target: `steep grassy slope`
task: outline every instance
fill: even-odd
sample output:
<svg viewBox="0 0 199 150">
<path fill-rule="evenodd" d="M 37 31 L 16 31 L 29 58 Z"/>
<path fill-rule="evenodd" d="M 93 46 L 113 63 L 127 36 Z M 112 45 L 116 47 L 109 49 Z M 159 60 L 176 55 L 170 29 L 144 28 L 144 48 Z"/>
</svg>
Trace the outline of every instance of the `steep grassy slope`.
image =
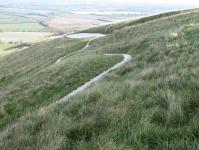
<svg viewBox="0 0 199 150">
<path fill-rule="evenodd" d="M 128 26 L 112 33 L 105 37 L 92 41 L 91 46 L 88 50 L 84 51 L 84 55 L 92 54 L 117 53 L 126 53 L 132 55 L 132 60 L 119 69 L 111 72 L 98 82 L 94 84 L 83 92 L 61 103 L 53 103 L 49 106 L 41 108 L 33 112 L 29 112 L 18 120 L 16 124 L 11 124 L 0 133 L 0 149 L 103 149 L 190 149 L 197 150 L 199 147 L 199 82 L 199 45 L 198 41 L 199 35 L 199 11 L 195 11 L 179 14 L 174 16 L 143 23 L 135 26 Z M 82 56 L 82 54 L 77 54 L 76 57 Z"/>
<path fill-rule="evenodd" d="M 87 54 L 79 56 L 72 55 L 71 57 L 63 59 L 60 63 L 56 64 L 57 59 L 66 55 L 72 52 L 79 50 L 84 47 L 87 43 L 89 39 L 81 40 L 75 40 L 66 38 L 62 38 L 47 42 L 37 44 L 32 46 L 28 49 L 18 52 L 16 50 L 12 53 L 7 55 L 5 51 L 0 58 L 0 71 L 1 69 L 0 78 L 0 95 L 1 99 L 0 104 L 1 107 L 0 112 L 0 132 L 11 123 L 14 123 L 19 118 L 28 112 L 30 112 L 39 108 L 47 105 L 60 99 L 70 92 L 83 84 L 99 74 L 105 70 L 111 67 L 116 63 L 123 59 L 120 57 L 113 57 L 116 59 L 107 59 L 110 57 L 106 56 L 93 54 Z"/>
</svg>

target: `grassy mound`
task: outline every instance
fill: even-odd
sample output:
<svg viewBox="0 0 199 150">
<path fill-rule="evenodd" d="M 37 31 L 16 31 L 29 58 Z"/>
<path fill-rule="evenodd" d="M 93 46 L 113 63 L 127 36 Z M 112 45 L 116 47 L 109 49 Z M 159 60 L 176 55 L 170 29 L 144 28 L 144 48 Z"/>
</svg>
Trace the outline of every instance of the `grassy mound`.
<svg viewBox="0 0 199 150">
<path fill-rule="evenodd" d="M 91 86 L 83 92 L 73 97 L 62 103 L 53 103 L 48 106 L 39 107 L 38 110 L 27 112 L 13 124 L 9 123 L 0 134 L 0 149 L 84 149 L 199 149 L 199 83 L 198 79 L 199 73 L 199 45 L 198 41 L 199 35 L 199 11 L 195 10 L 188 13 L 184 13 L 134 26 L 128 26 L 112 33 L 103 38 L 97 39 L 91 42 L 91 47 L 82 53 L 85 55 L 100 55 L 106 53 L 124 53 L 132 55 L 132 60 L 119 69 L 111 72 L 98 82 Z M 77 54 L 76 57 L 81 58 L 82 54 Z M 58 68 L 54 67 L 53 72 Z M 4 103 L 8 103 L 9 100 Z"/>
</svg>

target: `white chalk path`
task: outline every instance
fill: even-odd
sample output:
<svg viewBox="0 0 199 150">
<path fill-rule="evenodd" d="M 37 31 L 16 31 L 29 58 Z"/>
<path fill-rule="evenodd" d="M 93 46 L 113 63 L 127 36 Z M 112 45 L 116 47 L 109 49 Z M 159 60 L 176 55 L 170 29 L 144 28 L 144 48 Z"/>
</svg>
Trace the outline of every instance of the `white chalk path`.
<svg viewBox="0 0 199 150">
<path fill-rule="evenodd" d="M 123 55 L 124 59 L 123 61 L 115 65 L 109 69 L 105 71 L 99 75 L 92 79 L 90 81 L 79 87 L 75 90 L 64 97 L 58 101 L 56 102 L 61 102 L 72 96 L 73 96 L 87 88 L 88 86 L 92 84 L 92 83 L 97 81 L 105 75 L 110 71 L 115 69 L 119 67 L 131 59 L 131 56 L 126 54 L 104 54 L 107 55 Z"/>
<path fill-rule="evenodd" d="M 92 38 L 83 49 L 77 51 L 69 54 L 57 60 L 55 64 L 58 63 L 63 59 L 71 55 L 79 52 L 84 50 L 89 47 L 89 43 L 94 39 L 96 38 Z"/>
<path fill-rule="evenodd" d="M 84 38 L 95 37 L 91 39 L 84 48 L 75 52 L 69 54 L 57 60 L 55 64 L 58 63 L 63 59 L 71 55 L 79 52 L 84 50 L 89 47 L 89 44 L 92 40 L 97 38 L 106 36 L 106 35 L 98 33 L 82 33 L 78 34 L 66 35 L 68 36 L 66 37 L 78 39 L 80 38 Z"/>
<path fill-rule="evenodd" d="M 29 46 L 26 46 L 22 48 L 17 51 L 21 51 L 25 49 L 29 48 Z"/>
<path fill-rule="evenodd" d="M 58 101 L 56 102 L 61 102 L 72 96 L 73 96 L 87 88 L 88 86 L 97 81 L 105 75 L 110 71 L 120 67 L 122 65 L 131 59 L 131 56 L 127 54 L 104 54 L 107 55 L 121 55 L 125 58 L 124 59 L 122 62 L 118 63 L 112 67 L 100 74 L 94 78 L 90 80 L 90 81 L 79 87 L 75 90 L 70 93 Z M 84 48 L 80 50 L 69 54 L 59 59 L 58 59 L 56 63 L 60 62 L 62 59 L 66 57 L 84 50 L 89 47 L 89 43 L 92 42 L 90 41 L 96 38 L 106 36 L 102 34 L 94 34 L 83 33 L 79 34 L 70 35 L 67 37 L 74 38 L 79 38 L 95 36 L 95 38 L 91 39 Z"/>
</svg>

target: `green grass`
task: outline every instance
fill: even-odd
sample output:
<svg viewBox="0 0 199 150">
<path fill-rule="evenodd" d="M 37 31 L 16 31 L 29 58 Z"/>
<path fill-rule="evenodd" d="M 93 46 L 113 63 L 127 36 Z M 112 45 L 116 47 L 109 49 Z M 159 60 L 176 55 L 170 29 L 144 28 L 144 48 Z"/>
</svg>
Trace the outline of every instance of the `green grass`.
<svg viewBox="0 0 199 150">
<path fill-rule="evenodd" d="M 197 150 L 199 147 L 199 96 L 198 92 L 199 88 L 199 45 L 198 41 L 199 35 L 199 11 L 195 10 L 190 12 L 166 14 L 171 17 L 165 17 L 154 20 L 154 15 L 138 25 L 122 25 L 112 32 L 106 37 L 94 40 L 88 49 L 65 60 L 57 66 L 46 65 L 47 69 L 43 66 L 35 65 L 35 68 L 45 68 L 41 72 L 23 71 L 34 65 L 28 65 L 24 59 L 19 59 L 18 55 L 8 55 L 4 57 L 0 79 L 0 95 L 3 99 L 1 102 L 1 127 L 4 126 L 0 135 L 0 149 L 84 149 L 88 150 L 99 149 L 144 149 Z M 103 53 L 109 53 L 130 54 L 133 59 L 118 69 L 112 71 L 98 82 L 93 84 L 83 92 L 72 97 L 66 101 L 61 103 L 49 103 L 59 99 L 60 94 L 54 94 L 50 96 L 49 87 L 51 87 L 52 93 L 57 89 L 54 78 L 61 85 L 70 84 L 67 76 L 74 77 L 84 74 L 90 74 L 89 67 L 94 72 L 95 66 L 100 64 L 102 70 L 105 70 L 104 65 L 108 63 Z M 39 54 L 48 55 L 38 45 L 29 50 L 40 52 L 32 55 L 27 50 L 27 55 L 26 59 L 37 59 L 39 64 L 46 64 L 39 61 L 40 60 Z M 31 101 L 32 95 L 40 98 L 35 104 L 39 104 L 32 110 L 25 107 L 36 101 Z M 55 54 L 61 56 L 58 46 L 53 54 L 49 59 L 53 62 L 55 58 Z M 62 69 L 68 63 L 74 65 L 70 74 L 66 68 Z M 120 58 L 108 59 L 112 60 L 110 66 L 114 64 Z M 17 117 L 17 114 L 26 109 L 22 117 Z M 64 40 L 57 40 L 57 45 L 61 45 Z M 40 43 L 47 46 L 48 50 L 49 43 Z M 33 72 L 37 73 L 32 77 L 30 76 Z M 80 45 L 74 42 L 74 47 Z M 14 100 L 20 96 L 21 100 Z M 18 118 L 13 121 L 12 116 Z M 96 65 L 89 66 L 92 62 Z M 16 63 L 15 59 L 22 63 Z M 74 71 L 79 72 L 75 76 Z M 29 83 L 33 86 L 29 89 Z M 48 103 L 45 105 L 40 105 L 42 103 Z M 19 53 L 20 57 L 24 53 Z M 27 65 L 25 68 L 23 62 Z M 67 83 L 61 84 L 65 82 L 65 78 Z"/>
<path fill-rule="evenodd" d="M 74 40 L 66 38 L 62 38 L 64 39 L 59 39 L 48 42 L 35 45 L 26 50 L 20 52 L 16 52 L 5 56 L 0 59 L 1 64 L 0 68 L 2 72 L 0 76 L 1 101 L 0 105 L 4 107 L 3 114 L 1 113 L 0 131 L 12 122 L 16 122 L 17 118 L 19 118 L 28 112 L 30 112 L 43 106 L 45 106 L 60 99 L 73 90 L 87 82 L 92 78 L 96 76 L 102 72 L 115 64 L 122 59 L 119 57 L 115 57 L 115 59 L 108 59 L 108 56 L 100 55 L 94 55 L 90 54 L 77 57 L 78 56 L 74 56 L 70 57 L 55 65 L 55 63 L 59 58 L 64 56 L 69 53 L 76 51 L 84 47 L 89 40 Z M 66 85 L 70 85 L 70 88 L 65 88 Z M 5 94 L 6 90 L 10 94 Z M 17 88 L 12 88 L 13 85 Z M 25 92 L 25 95 L 20 93 Z M 90 71 L 86 70 L 90 69 Z M 15 97 L 13 100 L 13 96 Z"/>
<path fill-rule="evenodd" d="M 22 24 L 0 24 L 0 28 L 3 29 L 10 29 L 8 30 L 15 29 L 27 30 L 30 29 L 39 29 L 46 28 L 38 23 L 24 23 Z"/>
<path fill-rule="evenodd" d="M 11 49 L 13 50 L 5 51 L 1 51 L 0 54 L 0 59 L 1 59 L 7 55 L 8 55 L 16 51 L 18 49 Z"/>
<path fill-rule="evenodd" d="M 13 44 L 0 44 L 0 50 L 8 48 L 14 46 Z"/>
</svg>

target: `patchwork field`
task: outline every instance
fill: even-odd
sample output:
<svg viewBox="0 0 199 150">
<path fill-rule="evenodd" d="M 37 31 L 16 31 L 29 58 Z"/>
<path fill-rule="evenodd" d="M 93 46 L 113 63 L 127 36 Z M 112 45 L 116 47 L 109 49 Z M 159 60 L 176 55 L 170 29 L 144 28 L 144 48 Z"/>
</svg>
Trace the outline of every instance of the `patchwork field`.
<svg viewBox="0 0 199 150">
<path fill-rule="evenodd" d="M 46 27 L 49 29 L 66 30 L 70 32 L 78 31 L 87 28 L 91 27 L 95 27 L 98 25 L 105 24 L 103 23 L 111 22 L 128 19 L 138 16 L 136 15 L 115 15 L 117 14 L 111 15 L 103 15 L 83 14 L 74 14 L 65 12 L 65 13 L 58 11 L 57 11 L 55 16 L 55 12 L 49 15 L 47 14 L 38 14 L 18 13 L 4 13 L 0 14 L 0 29 L 2 29 L 7 32 L 11 31 L 15 31 L 16 32 L 24 30 L 28 30 L 33 32 L 44 31 Z M 45 27 L 38 23 L 40 23 L 41 22 L 46 25 Z"/>
<path fill-rule="evenodd" d="M 15 44 L 15 42 L 19 42 L 20 44 L 21 40 L 23 42 L 27 42 L 39 40 L 44 38 L 53 34 L 54 33 L 46 32 L 3 32 L 1 33 L 0 34 L 0 38 L 1 42 L 8 43 L 8 42 L 13 41 Z"/>
<path fill-rule="evenodd" d="M 28 23 L 39 23 L 40 21 L 44 21 L 48 20 L 48 16 L 37 14 L 39 15 L 35 14 L 23 13 L 18 13 L 0 12 L 0 24 L 13 24 Z"/>
<path fill-rule="evenodd" d="M 10 13 L 8 14 L 6 14 L 14 17 L 20 17 L 24 18 L 22 17 L 31 18 L 46 18 L 46 16 L 40 15 L 35 15 L 23 13 L 12 13 L 14 14 Z"/>
<path fill-rule="evenodd" d="M 19 29 L 23 30 L 34 29 L 45 28 L 45 26 L 40 25 L 42 24 L 36 23 L 25 23 L 21 24 L 0 24 L 0 28 L 3 29 Z"/>
<path fill-rule="evenodd" d="M 26 15 L 23 17 L 34 18 L 47 18 L 45 16 L 35 15 Z"/>
<path fill-rule="evenodd" d="M 10 18 L 4 19 L 0 18 L 0 24 L 16 24 L 31 23 L 38 23 L 38 19 L 26 18 Z"/>
<path fill-rule="evenodd" d="M 1 13 L 0 16 L 0 29 L 1 29 L 5 32 L 20 32 L 24 31 L 33 32 L 44 32 L 49 31 L 49 30 L 53 32 L 58 30 L 62 30 L 68 32 L 76 32 L 85 29 L 89 27 L 96 27 L 94 26 L 107 22 L 102 20 L 101 19 L 105 16 L 87 15 L 82 15 L 67 13 L 61 13 L 57 12 L 57 15 L 38 14 L 18 13 L 11 13 L 7 12 L 5 13 Z M 42 22 L 45 26 L 39 23 Z"/>
<path fill-rule="evenodd" d="M 0 44 L 0 50 L 14 46 L 14 44 Z"/>
<path fill-rule="evenodd" d="M 4 14 L 0 14 L 0 18 L 3 19 L 18 18 L 47 18 L 45 16 L 39 15 L 34 15 L 26 14 L 20 13 L 22 14 L 12 13 L 2 13 Z"/>
<path fill-rule="evenodd" d="M 55 16 L 55 18 L 48 22 L 46 23 L 49 24 L 53 24 L 58 26 L 59 27 L 72 28 L 82 28 L 89 27 L 91 26 L 101 24 L 106 22 L 104 21 L 99 20 L 102 19 L 104 16 L 87 15 L 71 14 L 60 14 L 59 16 Z"/>
</svg>

